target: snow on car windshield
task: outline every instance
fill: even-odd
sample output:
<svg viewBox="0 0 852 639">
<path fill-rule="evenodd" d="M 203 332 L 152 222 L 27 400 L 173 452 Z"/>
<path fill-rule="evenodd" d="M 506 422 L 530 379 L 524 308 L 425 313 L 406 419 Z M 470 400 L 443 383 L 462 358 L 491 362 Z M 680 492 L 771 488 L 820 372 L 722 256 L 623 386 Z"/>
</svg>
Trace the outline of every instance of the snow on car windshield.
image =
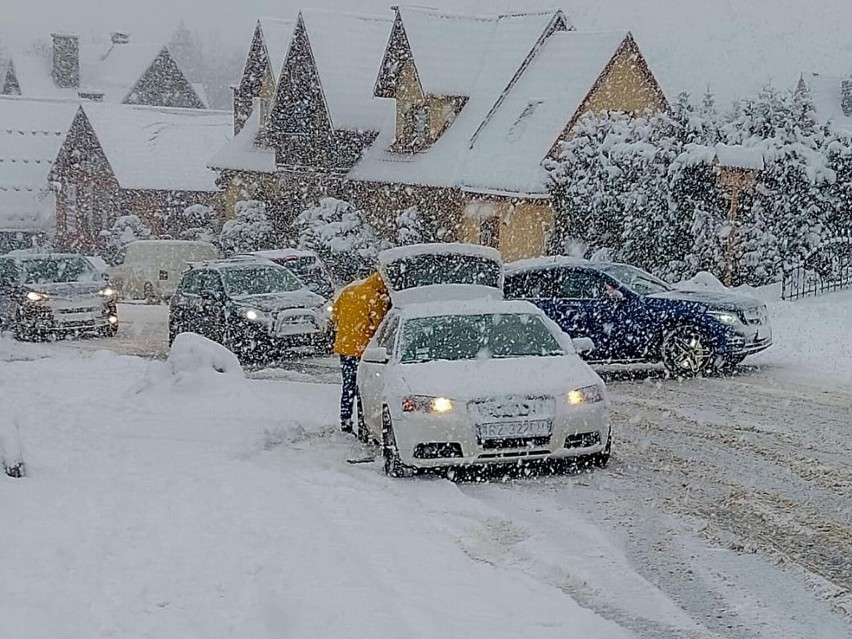
<svg viewBox="0 0 852 639">
<path fill-rule="evenodd" d="M 504 314 L 451 315 L 410 319 L 404 323 L 402 335 L 402 363 L 416 363 L 437 360 L 457 360 L 554 356 L 564 355 L 564 351 L 556 338 L 541 319 L 531 314 Z"/>
<path fill-rule="evenodd" d="M 463 254 L 421 254 L 399 259 L 389 263 L 385 269 L 391 289 L 399 291 L 422 286 L 446 284 L 461 284 L 478 285 L 499 288 L 502 268 L 499 263 L 487 258 Z"/>
<path fill-rule="evenodd" d="M 251 296 L 293 291 L 303 288 L 302 284 L 297 277 L 285 268 L 268 266 L 270 267 L 236 268 L 223 270 L 222 275 L 225 288 L 229 295 L 233 297 Z"/>
<path fill-rule="evenodd" d="M 85 282 L 94 280 L 97 274 L 96 270 L 89 261 L 81 257 L 47 257 L 43 258 L 33 258 L 19 261 L 19 266 L 22 272 L 23 284 L 42 284 L 80 282 Z"/>
<path fill-rule="evenodd" d="M 670 286 L 661 280 L 640 269 L 624 265 L 605 265 L 598 266 L 599 270 L 609 275 L 617 280 L 639 295 L 649 295 L 666 292 L 672 290 Z"/>
</svg>

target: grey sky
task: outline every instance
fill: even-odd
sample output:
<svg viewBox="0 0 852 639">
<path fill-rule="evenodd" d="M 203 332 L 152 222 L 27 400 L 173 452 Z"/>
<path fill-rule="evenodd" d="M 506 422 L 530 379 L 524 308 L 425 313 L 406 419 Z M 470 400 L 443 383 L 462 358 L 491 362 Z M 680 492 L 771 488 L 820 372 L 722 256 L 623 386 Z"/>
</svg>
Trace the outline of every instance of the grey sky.
<svg viewBox="0 0 852 639">
<path fill-rule="evenodd" d="M 424 4 L 461 11 L 525 10 L 561 6 L 579 29 L 592 30 L 624 28 L 632 30 L 665 88 L 671 93 L 686 89 L 698 93 L 708 85 L 724 100 L 753 91 L 768 81 L 783 87 L 792 86 L 801 70 L 811 70 L 838 75 L 852 75 L 852 1 L 843 0 L 517 0 L 418 0 L 412 4 Z M 0 37 L 12 49 L 38 37 L 47 37 L 52 30 L 76 31 L 84 36 L 104 36 L 109 30 L 123 29 L 144 40 L 165 40 L 181 18 L 192 29 L 229 46 L 246 46 L 257 15 L 292 16 L 302 6 L 375 13 L 387 12 L 393 0 L 111 0 L 0 0 Z"/>
</svg>

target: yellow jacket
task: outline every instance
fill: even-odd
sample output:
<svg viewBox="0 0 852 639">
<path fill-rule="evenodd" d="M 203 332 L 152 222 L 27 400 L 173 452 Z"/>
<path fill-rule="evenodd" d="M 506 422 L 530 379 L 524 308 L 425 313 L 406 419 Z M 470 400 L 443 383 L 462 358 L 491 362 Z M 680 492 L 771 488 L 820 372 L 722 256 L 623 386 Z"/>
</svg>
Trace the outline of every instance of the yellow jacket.
<svg viewBox="0 0 852 639">
<path fill-rule="evenodd" d="M 340 355 L 360 357 L 389 309 L 389 298 L 387 290 L 379 274 L 375 273 L 366 279 L 354 282 L 345 287 L 333 304 L 331 317 L 336 329 L 334 352 Z"/>
</svg>

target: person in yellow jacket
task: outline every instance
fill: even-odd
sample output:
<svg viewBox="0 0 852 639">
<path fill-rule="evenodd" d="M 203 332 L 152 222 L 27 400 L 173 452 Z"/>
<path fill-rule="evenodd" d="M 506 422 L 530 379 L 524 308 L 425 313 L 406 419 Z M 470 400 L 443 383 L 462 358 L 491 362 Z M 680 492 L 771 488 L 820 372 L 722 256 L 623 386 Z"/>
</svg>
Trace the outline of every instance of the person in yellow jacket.
<svg viewBox="0 0 852 639">
<path fill-rule="evenodd" d="M 378 272 L 365 279 L 353 282 L 343 289 L 332 306 L 331 318 L 336 330 L 334 352 L 339 355 L 342 375 L 342 389 L 340 407 L 341 429 L 345 432 L 352 432 L 352 418 L 355 401 L 357 401 L 359 417 L 361 413 L 360 399 L 358 395 L 356 380 L 357 369 L 361 356 L 381 323 L 389 308 L 389 297 L 387 289 Z"/>
</svg>

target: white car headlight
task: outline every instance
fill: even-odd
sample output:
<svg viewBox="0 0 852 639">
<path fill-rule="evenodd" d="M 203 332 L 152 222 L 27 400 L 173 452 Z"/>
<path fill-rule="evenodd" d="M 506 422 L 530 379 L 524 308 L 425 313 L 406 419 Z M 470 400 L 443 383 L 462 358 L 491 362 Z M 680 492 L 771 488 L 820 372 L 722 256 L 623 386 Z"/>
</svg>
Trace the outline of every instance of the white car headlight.
<svg viewBox="0 0 852 639">
<path fill-rule="evenodd" d="M 48 296 L 44 294 L 35 291 L 31 291 L 27 293 L 26 298 L 28 301 L 35 302 L 39 302 L 48 300 Z"/>
<path fill-rule="evenodd" d="M 567 395 L 567 400 L 569 405 L 574 406 L 593 403 L 602 401 L 604 397 L 603 391 L 601 387 L 597 385 L 591 385 L 569 391 Z"/>
<path fill-rule="evenodd" d="M 103 296 L 104 297 L 111 297 L 115 295 L 115 291 L 112 288 L 108 287 L 104 287 L 106 288 L 99 290 L 99 295 Z"/>
<path fill-rule="evenodd" d="M 438 397 L 414 395 L 403 398 L 402 405 L 403 412 L 415 412 L 436 413 L 441 414 L 453 411 L 453 405 L 450 399 L 443 397 Z"/>
<path fill-rule="evenodd" d="M 736 313 L 732 311 L 708 311 L 708 314 L 716 319 L 723 324 L 730 326 L 740 323 L 740 319 Z"/>
<path fill-rule="evenodd" d="M 252 308 L 245 308 L 247 309 L 242 309 L 241 314 L 247 319 L 251 321 L 266 321 L 270 319 L 270 317 L 268 313 Z"/>
</svg>

